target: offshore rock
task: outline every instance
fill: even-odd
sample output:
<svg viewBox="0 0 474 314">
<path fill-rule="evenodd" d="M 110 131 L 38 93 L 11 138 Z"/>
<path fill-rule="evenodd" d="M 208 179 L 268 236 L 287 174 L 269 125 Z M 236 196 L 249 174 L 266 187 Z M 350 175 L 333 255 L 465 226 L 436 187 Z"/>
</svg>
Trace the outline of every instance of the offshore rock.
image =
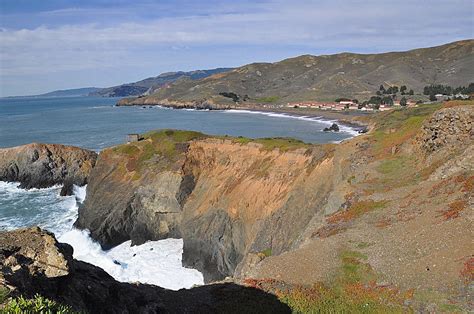
<svg viewBox="0 0 474 314">
<path fill-rule="evenodd" d="M 86 184 L 89 175 L 96 162 L 97 156 L 95 152 L 76 147 L 53 144 L 42 144 L 35 143 L 16 147 L 0 149 L 0 181 L 15 182 L 20 182 L 20 188 L 30 189 L 33 188 L 46 188 L 60 184 L 67 184 L 60 195 L 71 195 L 73 184 L 81 186 Z"/>
</svg>

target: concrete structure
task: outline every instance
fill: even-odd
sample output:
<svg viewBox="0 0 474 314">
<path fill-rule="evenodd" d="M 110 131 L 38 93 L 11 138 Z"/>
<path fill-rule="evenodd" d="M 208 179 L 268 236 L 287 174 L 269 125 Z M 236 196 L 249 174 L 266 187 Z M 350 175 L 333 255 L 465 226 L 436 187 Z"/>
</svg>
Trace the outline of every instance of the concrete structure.
<svg viewBox="0 0 474 314">
<path fill-rule="evenodd" d="M 128 134 L 127 137 L 127 143 L 134 142 L 136 142 L 140 140 L 140 135 L 138 134 Z"/>
</svg>

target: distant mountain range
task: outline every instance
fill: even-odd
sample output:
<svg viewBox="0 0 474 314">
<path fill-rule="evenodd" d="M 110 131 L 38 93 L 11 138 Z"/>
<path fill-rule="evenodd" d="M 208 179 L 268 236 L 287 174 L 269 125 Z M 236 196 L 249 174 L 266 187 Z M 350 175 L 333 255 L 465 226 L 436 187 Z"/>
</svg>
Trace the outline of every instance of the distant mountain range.
<svg viewBox="0 0 474 314">
<path fill-rule="evenodd" d="M 374 95 L 382 83 L 385 87 L 406 85 L 408 89 L 413 89 L 416 93 L 421 94 L 424 86 L 431 84 L 444 84 L 452 86 L 466 86 L 474 80 L 474 40 L 464 40 L 430 48 L 417 49 L 404 52 L 395 52 L 372 54 L 343 53 L 317 56 L 305 55 L 273 63 L 255 63 L 197 80 L 176 80 L 165 88 L 157 89 L 151 95 L 134 99 L 128 99 L 121 102 L 123 104 L 185 104 L 190 107 L 194 103 L 227 104 L 238 103 L 242 104 L 249 103 L 281 103 L 316 100 L 331 101 L 339 97 L 367 99 Z"/>
<path fill-rule="evenodd" d="M 163 73 L 155 77 L 151 77 L 137 82 L 124 84 L 107 88 L 100 89 L 92 92 L 88 95 L 92 96 L 115 97 L 120 97 L 137 96 L 145 94 L 150 94 L 162 87 L 179 80 L 182 79 L 196 80 L 204 78 L 214 74 L 225 72 L 233 69 L 230 68 L 215 68 L 217 69 L 203 70 L 199 70 L 187 72 L 171 72 Z"/>
<path fill-rule="evenodd" d="M 281 103 L 318 100 L 323 101 L 331 101 L 340 97 L 367 99 L 374 95 L 382 84 L 386 87 L 404 85 L 420 94 L 425 86 L 432 84 L 441 84 L 453 86 L 465 86 L 474 81 L 474 40 L 465 40 L 434 47 L 417 49 L 404 52 L 393 52 L 374 54 L 343 53 L 317 56 L 305 55 L 272 63 L 253 63 L 237 68 L 221 68 L 183 72 L 168 72 L 139 81 L 106 88 L 84 88 L 56 91 L 30 97 L 65 97 L 69 96 L 138 97 L 124 100 L 122 104 L 144 104 L 181 103 L 192 104 L 193 102 L 217 104 L 248 103 Z"/>
<path fill-rule="evenodd" d="M 7 97 L 5 98 L 27 97 L 76 97 L 87 96 L 91 93 L 95 92 L 101 88 L 91 87 L 87 87 L 85 88 L 68 89 L 62 90 L 58 90 L 42 94 L 35 95 L 21 96 L 15 96 Z"/>
</svg>

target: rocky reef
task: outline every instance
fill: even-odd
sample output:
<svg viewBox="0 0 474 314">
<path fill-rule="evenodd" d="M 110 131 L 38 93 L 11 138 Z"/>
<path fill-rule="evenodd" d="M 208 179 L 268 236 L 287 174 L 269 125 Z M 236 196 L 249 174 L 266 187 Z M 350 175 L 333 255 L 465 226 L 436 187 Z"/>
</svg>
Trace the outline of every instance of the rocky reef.
<svg viewBox="0 0 474 314">
<path fill-rule="evenodd" d="M 0 149 L 0 181 L 16 182 L 20 182 L 20 187 L 25 189 L 36 188 L 45 188 L 60 184 L 64 186 L 61 195 L 67 195 L 71 194 L 73 184 L 81 186 L 87 183 L 87 179 L 96 162 L 97 156 L 95 152 L 76 147 L 53 144 L 42 144 L 35 143 L 16 147 Z"/>
<path fill-rule="evenodd" d="M 171 291 L 155 286 L 141 284 L 121 283 L 116 281 L 99 267 L 72 259 L 73 249 L 69 245 L 58 243 L 52 234 L 37 228 L 32 228 L 0 233 L 0 289 L 8 289 L 8 297 L 23 296 L 29 298 L 38 293 L 47 298 L 72 307 L 76 311 L 86 311 L 90 313 L 246 313 L 270 312 L 275 313 L 290 313 L 289 308 L 274 296 L 257 289 L 245 287 L 230 283 L 223 283 L 204 286 L 187 290 Z"/>
</svg>

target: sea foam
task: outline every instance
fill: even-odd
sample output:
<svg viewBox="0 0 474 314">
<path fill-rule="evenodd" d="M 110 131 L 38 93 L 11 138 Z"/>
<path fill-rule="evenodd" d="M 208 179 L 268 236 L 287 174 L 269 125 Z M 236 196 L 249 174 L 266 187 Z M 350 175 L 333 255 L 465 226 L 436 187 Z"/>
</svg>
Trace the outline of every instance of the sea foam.
<svg viewBox="0 0 474 314">
<path fill-rule="evenodd" d="M 225 111 L 228 113 L 254 114 L 262 115 L 270 117 L 280 118 L 284 118 L 300 120 L 313 122 L 317 122 L 322 124 L 330 126 L 334 123 L 338 123 L 337 120 L 326 119 L 321 117 L 307 116 L 300 116 L 283 113 L 266 112 L 262 111 L 239 110 L 235 109 Z M 341 132 L 355 136 L 360 135 L 357 129 L 341 124 L 339 127 Z"/>
<path fill-rule="evenodd" d="M 74 249 L 73 255 L 76 259 L 90 263 L 103 269 L 118 281 L 125 282 L 137 282 L 153 284 L 166 288 L 176 290 L 183 288 L 190 288 L 194 285 L 203 284 L 203 275 L 195 269 L 190 269 L 182 267 L 183 239 L 168 239 L 157 241 L 150 241 L 140 245 L 132 246 L 130 241 L 125 242 L 107 251 L 102 250 L 101 246 L 91 238 L 88 231 L 74 228 L 73 224 L 77 217 L 79 204 L 83 202 L 86 196 L 86 187 L 73 187 L 74 196 L 58 197 L 60 187 L 55 187 L 44 189 L 23 190 L 18 188 L 19 183 L 8 183 L 0 181 L 0 205 L 4 205 L 14 209 L 15 213 L 8 216 L 0 207 L 0 228 L 9 230 L 21 227 L 25 227 L 36 224 L 55 233 L 58 241 L 70 244 Z M 38 214 L 27 219 L 18 214 L 14 202 L 27 197 L 29 202 L 44 203 Z M 30 208 L 24 209 L 30 212 Z M 49 213 L 44 211 L 51 209 Z"/>
</svg>

